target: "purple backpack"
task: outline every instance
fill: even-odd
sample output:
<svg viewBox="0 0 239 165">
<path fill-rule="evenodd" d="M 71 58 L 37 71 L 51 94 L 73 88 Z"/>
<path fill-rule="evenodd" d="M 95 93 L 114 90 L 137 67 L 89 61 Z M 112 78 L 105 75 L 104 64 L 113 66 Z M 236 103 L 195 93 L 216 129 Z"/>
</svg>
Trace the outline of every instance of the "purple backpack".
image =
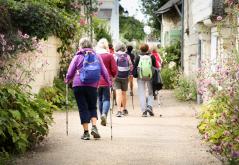
<svg viewBox="0 0 239 165">
<path fill-rule="evenodd" d="M 123 54 L 116 54 L 117 60 L 118 71 L 117 78 L 125 79 L 129 77 L 130 72 L 129 61 L 127 56 L 129 56 L 125 53 Z"/>
</svg>

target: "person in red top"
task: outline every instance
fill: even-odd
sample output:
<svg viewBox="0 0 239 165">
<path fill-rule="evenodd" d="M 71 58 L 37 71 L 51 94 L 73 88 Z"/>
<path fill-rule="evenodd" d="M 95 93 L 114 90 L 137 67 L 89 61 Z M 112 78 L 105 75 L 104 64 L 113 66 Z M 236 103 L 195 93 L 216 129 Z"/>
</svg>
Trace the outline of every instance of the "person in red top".
<svg viewBox="0 0 239 165">
<path fill-rule="evenodd" d="M 97 53 L 101 57 L 106 68 L 108 72 L 110 78 L 111 84 L 113 79 L 116 76 L 117 72 L 117 65 L 115 60 L 114 59 L 113 55 L 109 53 L 108 41 L 104 38 L 103 38 L 99 40 L 96 47 L 96 55 Z M 98 86 L 98 92 L 99 108 L 101 115 L 101 125 L 106 126 L 107 115 L 110 108 L 110 88 L 111 87 L 107 86 L 107 83 L 103 77 L 101 77 Z"/>
<path fill-rule="evenodd" d="M 160 56 L 157 51 L 158 49 L 159 48 L 155 45 L 152 45 L 150 49 L 151 50 L 151 54 L 155 57 L 156 61 L 156 68 L 160 70 L 162 66 L 162 60 Z M 157 93 L 154 89 L 153 92 L 154 100 L 157 100 Z"/>
<path fill-rule="evenodd" d="M 156 61 L 156 68 L 161 69 L 161 67 L 162 61 L 160 56 L 157 51 L 157 49 L 158 49 L 156 45 L 152 45 L 151 48 L 151 54 L 155 57 Z"/>
<path fill-rule="evenodd" d="M 109 52 L 112 54 L 114 54 L 114 49 L 112 44 L 109 44 Z"/>
</svg>

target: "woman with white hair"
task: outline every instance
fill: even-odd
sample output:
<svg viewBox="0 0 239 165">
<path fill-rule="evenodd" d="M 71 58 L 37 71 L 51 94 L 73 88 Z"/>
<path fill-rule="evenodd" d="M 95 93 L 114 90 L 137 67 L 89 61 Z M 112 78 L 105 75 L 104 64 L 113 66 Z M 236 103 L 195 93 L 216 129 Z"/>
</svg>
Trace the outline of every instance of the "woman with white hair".
<svg viewBox="0 0 239 165">
<path fill-rule="evenodd" d="M 80 139 L 86 140 L 90 140 L 90 135 L 88 129 L 88 125 L 91 121 L 92 125 L 91 134 L 94 138 L 100 138 L 96 125 L 97 121 L 97 89 L 100 76 L 102 76 L 106 82 L 107 86 L 111 86 L 111 84 L 108 73 L 100 56 L 97 55 L 92 48 L 92 44 L 88 38 L 82 38 L 79 43 L 80 48 L 76 54 L 73 58 L 68 69 L 68 70 L 65 82 L 69 83 L 73 80 L 73 89 L 79 111 L 81 123 L 84 129 L 84 133 Z"/>
<path fill-rule="evenodd" d="M 114 88 L 116 91 L 116 95 L 117 105 L 118 111 L 116 115 L 117 117 L 121 117 L 128 114 L 128 110 L 126 108 L 126 93 L 128 89 L 128 80 L 131 73 L 132 73 L 133 67 L 130 57 L 126 52 L 126 46 L 122 42 L 118 42 L 115 46 L 115 54 L 114 54 L 118 69 L 118 73 L 114 82 Z"/>
<path fill-rule="evenodd" d="M 103 38 L 99 40 L 96 47 L 96 53 L 101 57 L 108 72 L 110 79 L 111 83 L 112 81 L 112 79 L 116 76 L 117 72 L 117 66 L 115 61 L 113 55 L 109 53 L 109 48 L 107 39 Z M 99 108 L 101 115 L 101 125 L 106 126 L 107 120 L 107 115 L 110 108 L 110 88 L 104 78 L 101 76 L 98 87 L 98 98 Z"/>
</svg>

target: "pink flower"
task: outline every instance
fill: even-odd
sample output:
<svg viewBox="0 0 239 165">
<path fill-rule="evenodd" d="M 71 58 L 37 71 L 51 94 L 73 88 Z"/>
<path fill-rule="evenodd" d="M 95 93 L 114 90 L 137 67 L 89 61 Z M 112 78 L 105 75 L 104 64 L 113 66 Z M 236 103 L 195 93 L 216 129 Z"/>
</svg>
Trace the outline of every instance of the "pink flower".
<svg viewBox="0 0 239 165">
<path fill-rule="evenodd" d="M 223 19 L 222 16 L 217 16 L 217 20 L 220 21 Z"/>
<path fill-rule="evenodd" d="M 80 25 L 85 25 L 86 24 L 86 20 L 84 18 L 80 18 L 80 22 L 79 20 Z"/>
</svg>

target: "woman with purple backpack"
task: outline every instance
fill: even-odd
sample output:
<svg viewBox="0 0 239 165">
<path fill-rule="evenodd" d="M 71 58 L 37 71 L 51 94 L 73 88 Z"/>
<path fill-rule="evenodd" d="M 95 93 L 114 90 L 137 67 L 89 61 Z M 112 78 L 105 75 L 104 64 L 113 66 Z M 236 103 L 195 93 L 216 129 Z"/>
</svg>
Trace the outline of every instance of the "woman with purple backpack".
<svg viewBox="0 0 239 165">
<path fill-rule="evenodd" d="M 82 38 L 79 43 L 79 50 L 73 58 L 68 69 L 68 70 L 65 82 L 69 83 L 73 80 L 73 89 L 79 111 L 81 123 L 83 127 L 84 131 L 83 135 L 82 135 L 81 139 L 85 140 L 89 140 L 90 136 L 88 126 L 91 121 L 92 124 L 91 134 L 95 139 L 100 138 L 100 135 L 96 126 L 97 120 L 97 89 L 101 74 L 104 79 L 107 85 L 111 87 L 111 84 L 109 76 L 102 59 L 99 55 L 96 54 L 92 48 L 92 44 L 88 38 Z"/>
<path fill-rule="evenodd" d="M 118 69 L 118 73 L 114 82 L 114 88 L 116 91 L 116 95 L 117 107 L 118 111 L 116 115 L 117 117 L 121 117 L 128 114 L 128 110 L 126 108 L 126 102 L 127 98 L 126 97 L 126 93 L 128 89 L 128 80 L 131 73 L 132 73 L 133 67 L 130 57 L 126 52 L 126 47 L 124 43 L 118 42 L 115 46 L 115 55 L 114 53 L 115 60 L 117 64 Z"/>
</svg>

